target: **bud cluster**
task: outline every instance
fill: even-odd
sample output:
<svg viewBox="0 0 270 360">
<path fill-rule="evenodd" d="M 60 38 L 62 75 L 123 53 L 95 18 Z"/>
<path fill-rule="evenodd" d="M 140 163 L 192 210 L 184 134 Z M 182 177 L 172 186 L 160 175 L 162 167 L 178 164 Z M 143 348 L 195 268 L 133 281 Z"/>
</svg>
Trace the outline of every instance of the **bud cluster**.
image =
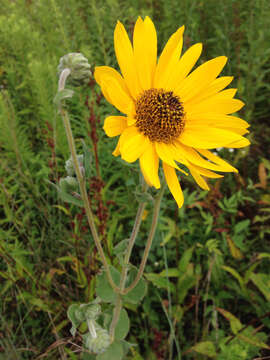
<svg viewBox="0 0 270 360">
<path fill-rule="evenodd" d="M 77 329 L 81 323 L 86 322 L 89 331 L 85 334 L 82 335 L 83 339 L 84 345 L 87 349 L 96 354 L 102 353 L 109 347 L 110 343 L 110 338 L 109 334 L 107 330 L 101 327 L 97 321 L 101 313 L 101 307 L 99 304 L 100 299 L 96 299 L 96 300 L 88 304 L 74 304 L 69 307 L 68 312 L 68 316 L 72 323 L 72 327 L 71 332 L 74 337 Z"/>
<path fill-rule="evenodd" d="M 90 66 L 86 57 L 85 57 L 80 53 L 71 53 L 64 55 L 60 60 L 60 62 L 58 66 L 58 73 L 60 77 L 60 75 L 64 69 L 69 69 L 70 71 L 70 75 L 68 76 L 67 83 L 68 81 L 71 85 L 78 86 L 88 83 L 91 75 Z"/>
</svg>

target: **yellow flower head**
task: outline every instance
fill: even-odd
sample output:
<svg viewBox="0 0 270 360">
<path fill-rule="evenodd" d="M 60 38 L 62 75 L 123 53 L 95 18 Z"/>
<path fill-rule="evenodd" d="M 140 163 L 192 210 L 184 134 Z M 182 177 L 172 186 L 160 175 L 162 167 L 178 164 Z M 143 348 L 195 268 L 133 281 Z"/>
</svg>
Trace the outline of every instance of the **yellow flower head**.
<svg viewBox="0 0 270 360">
<path fill-rule="evenodd" d="M 122 75 L 112 68 L 106 66 L 96 67 L 95 72 L 95 78 L 107 100 L 126 116 L 110 116 L 105 119 L 104 130 L 109 137 L 120 136 L 114 155 L 121 155 L 122 159 L 130 163 L 139 159 L 141 171 L 147 183 L 156 188 L 160 188 L 159 172 L 159 160 L 161 160 L 165 177 L 169 188 L 179 207 L 183 204 L 183 194 L 176 174 L 176 170 L 184 172 L 176 163 L 184 164 L 202 189 L 210 189 L 203 177 L 215 178 L 222 177 L 213 171 L 224 172 L 238 172 L 235 168 L 208 150 L 220 147 L 237 148 L 248 146 L 250 141 L 241 136 L 248 132 L 248 123 L 241 119 L 230 115 L 243 107 L 244 103 L 234 97 L 236 89 L 223 89 L 229 85 L 233 78 L 228 76 L 218 77 L 227 61 L 226 56 L 221 56 L 206 62 L 191 72 L 202 51 L 202 44 L 198 43 L 192 46 L 181 56 L 184 26 L 178 29 L 169 39 L 157 62 L 157 37 L 155 27 L 151 19 L 147 16 L 144 21 L 140 16 L 135 25 L 133 36 L 133 47 L 130 41 L 124 26 L 118 21 L 114 34 L 114 45 L 116 55 Z"/>
</svg>

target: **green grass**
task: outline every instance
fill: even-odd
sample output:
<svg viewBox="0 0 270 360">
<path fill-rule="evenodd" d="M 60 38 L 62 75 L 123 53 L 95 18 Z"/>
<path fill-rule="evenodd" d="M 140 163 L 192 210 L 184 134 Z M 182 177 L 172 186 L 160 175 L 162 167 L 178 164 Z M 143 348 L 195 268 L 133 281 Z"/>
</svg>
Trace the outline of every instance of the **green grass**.
<svg viewBox="0 0 270 360">
<path fill-rule="evenodd" d="M 81 51 L 92 65 L 108 65 L 117 67 L 113 46 L 113 32 L 117 20 L 122 20 L 131 35 L 137 16 L 149 15 L 154 21 L 158 32 L 159 53 L 170 35 L 181 25 L 186 24 L 184 49 L 197 42 L 202 42 L 204 46 L 201 62 L 220 55 L 227 55 L 229 59 L 223 74 L 235 76 L 232 86 L 238 88 L 238 96 L 247 104 L 239 114 L 251 124 L 251 147 L 230 152 L 223 148 L 221 155 L 239 169 L 239 175 L 227 174 L 224 179 L 212 182 L 211 192 L 200 191 L 191 179 L 180 178 L 185 194 L 185 206 L 179 210 L 168 191 L 162 204 L 160 222 L 146 269 L 149 283 L 148 294 L 140 306 L 128 308 L 132 325 L 128 340 L 138 345 L 132 349 L 128 359 L 179 359 L 173 335 L 182 352 L 182 359 L 204 359 L 215 350 L 217 360 L 251 359 L 270 355 L 270 351 L 262 343 L 270 345 L 270 304 L 269 278 L 270 244 L 268 238 L 270 231 L 269 157 L 270 153 L 269 107 L 270 53 L 270 6 L 267 0 L 212 0 L 208 1 L 186 0 L 138 0 L 134 1 L 112 0 L 15 0 L 2 0 L 0 6 L 0 253 L 0 306 L 0 359 L 39 359 L 81 359 L 70 341 L 81 347 L 81 338 L 72 339 L 66 314 L 67 308 L 73 302 L 86 303 L 95 297 L 95 280 L 101 266 L 95 251 L 82 209 L 63 202 L 48 181 L 56 182 L 65 175 L 64 165 L 69 156 L 63 125 L 53 103 L 57 87 L 57 67 L 60 57 L 69 52 Z M 99 89 L 92 81 L 87 88 L 78 90 L 69 106 L 78 149 L 82 150 L 80 138 L 97 154 L 98 166 L 94 154 L 92 159 L 91 196 L 98 228 L 103 232 L 103 241 L 110 257 L 112 247 L 130 234 L 136 210 L 134 195 L 139 177 L 138 165 L 130 165 L 111 155 L 116 140 L 106 137 L 102 129 L 104 116 L 117 113 L 100 95 Z M 143 223 L 132 262 L 137 265 L 142 254 L 150 218 L 151 204 L 147 208 L 149 214 Z M 230 321 L 226 310 L 241 321 L 241 333 L 235 331 L 235 319 Z M 159 245 L 166 241 L 166 251 Z M 96 182 L 99 175 L 103 183 Z"/>
</svg>

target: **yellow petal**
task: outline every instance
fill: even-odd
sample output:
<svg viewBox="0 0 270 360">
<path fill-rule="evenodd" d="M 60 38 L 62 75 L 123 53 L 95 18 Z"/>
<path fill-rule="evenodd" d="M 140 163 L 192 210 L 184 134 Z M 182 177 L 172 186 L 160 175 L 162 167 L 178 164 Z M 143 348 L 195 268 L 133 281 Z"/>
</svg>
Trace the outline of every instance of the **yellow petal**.
<svg viewBox="0 0 270 360">
<path fill-rule="evenodd" d="M 135 127 L 129 127 L 123 132 L 120 138 L 120 151 L 122 159 L 130 163 L 131 163 L 137 160 L 147 148 L 148 147 L 150 143 L 148 138 L 143 135 L 142 133 L 139 133 Z"/>
<path fill-rule="evenodd" d="M 187 102 L 195 96 L 203 91 L 219 74 L 221 72 L 227 61 L 227 59 L 225 56 L 221 56 L 206 62 L 201 65 L 196 69 L 173 90 L 180 98 L 183 103 Z"/>
<path fill-rule="evenodd" d="M 122 147 L 125 142 L 126 141 L 130 138 L 134 137 L 135 136 L 138 134 L 138 131 L 136 127 L 135 126 L 132 126 L 128 127 L 124 130 L 119 139 L 120 144 L 120 148 Z"/>
<path fill-rule="evenodd" d="M 245 128 L 237 128 L 229 127 L 221 126 L 223 127 L 219 127 L 225 130 L 231 131 L 236 133 L 240 135 L 244 135 L 250 132 Z"/>
<path fill-rule="evenodd" d="M 167 86 L 172 90 L 174 90 L 189 73 L 197 61 L 201 54 L 202 50 L 202 45 L 201 43 L 197 43 L 189 48 L 180 59 L 177 64 L 168 81 Z"/>
<path fill-rule="evenodd" d="M 123 90 L 123 91 L 128 93 L 128 90 L 124 80 L 120 74 L 114 69 L 110 67 L 106 66 L 96 66 L 95 69 L 94 73 L 94 77 L 97 83 L 101 86 L 102 82 L 108 78 L 114 78 L 119 84 L 119 85 Z M 106 99 L 111 103 L 112 103 L 111 99 L 110 99 L 107 91 L 103 88 L 101 88 L 102 91 Z"/>
<path fill-rule="evenodd" d="M 231 89 L 227 89 L 220 92 L 218 94 L 220 97 L 221 99 L 221 97 L 231 99 L 234 97 L 237 91 L 237 89 L 235 88 L 229 88 Z"/>
<path fill-rule="evenodd" d="M 242 137 L 242 139 L 238 141 L 233 142 L 229 144 L 223 147 L 230 148 L 240 148 L 245 147 L 250 145 L 250 141 L 247 139 Z"/>
<path fill-rule="evenodd" d="M 225 77 L 220 77 L 211 82 L 203 91 L 197 94 L 191 99 L 187 102 L 190 104 L 192 103 L 193 105 L 202 101 L 214 95 L 229 85 L 233 79 L 233 77 L 231 76 L 223 76 Z"/>
<path fill-rule="evenodd" d="M 190 164 L 189 165 L 189 169 L 191 173 L 191 174 L 197 183 L 201 188 L 205 190 L 209 190 L 209 187 L 205 180 L 202 177 L 199 172 L 198 172 L 196 167 Z"/>
<path fill-rule="evenodd" d="M 108 66 L 97 66 L 98 67 L 95 67 L 94 75 L 96 82 L 100 85 L 101 85 L 102 80 L 107 78 L 107 77 L 111 78 L 112 77 L 116 79 L 119 83 L 122 88 L 127 92 L 128 92 L 128 89 L 123 78 L 119 73 L 119 72 L 115 70 L 115 69 Z"/>
<path fill-rule="evenodd" d="M 215 164 L 203 158 L 198 154 L 196 150 L 182 144 L 176 141 L 175 145 L 181 155 L 185 157 L 185 158 L 188 162 L 200 167 L 210 169 L 216 171 L 229 172 L 237 170 L 235 169 L 224 161 L 222 164 Z"/>
<path fill-rule="evenodd" d="M 196 168 L 196 170 L 199 174 L 209 178 L 221 178 L 225 176 L 218 174 L 216 174 L 216 173 L 206 169 L 200 167 L 193 164 L 192 165 L 195 170 Z"/>
<path fill-rule="evenodd" d="M 127 118 L 127 122 L 128 126 L 134 125 L 136 123 L 136 119 L 133 117 L 128 116 Z"/>
<path fill-rule="evenodd" d="M 118 140 L 116 147 L 112 154 L 115 156 L 119 156 L 120 154 L 120 140 Z"/>
<path fill-rule="evenodd" d="M 211 149 L 225 146 L 235 141 L 239 141 L 242 137 L 239 135 L 227 130 L 214 128 L 207 128 L 199 126 L 194 127 L 186 128 L 185 129 L 178 139 L 182 143 L 188 146 L 204 149 Z"/>
<path fill-rule="evenodd" d="M 167 89 L 167 83 L 172 73 L 174 73 L 177 64 L 182 50 L 184 26 L 180 27 L 170 38 L 164 48 L 159 58 L 156 70 L 154 83 L 154 87 L 159 88 Z"/>
<path fill-rule="evenodd" d="M 206 158 L 215 163 L 219 165 L 223 169 L 220 171 L 227 172 L 238 172 L 238 170 L 229 164 L 218 156 L 214 154 L 208 150 L 204 149 L 197 149 L 199 148 L 195 149 L 202 155 Z"/>
<path fill-rule="evenodd" d="M 185 104 L 185 110 L 189 115 L 187 116 L 191 117 L 195 117 L 195 115 L 205 112 L 211 112 L 221 114 L 228 114 L 233 113 L 241 109 L 244 105 L 244 103 L 240 100 L 236 99 L 232 99 L 225 96 L 221 92 L 201 102 L 194 105 L 190 104 L 189 103 Z"/>
<path fill-rule="evenodd" d="M 140 167 L 144 177 L 148 185 L 153 186 L 158 189 L 159 187 L 160 189 L 160 182 L 158 174 L 159 163 L 159 159 L 157 155 L 153 144 L 150 144 L 150 146 L 148 146 L 147 150 L 143 152 L 140 158 Z"/>
<path fill-rule="evenodd" d="M 186 125 L 185 125 L 187 128 L 194 125 L 196 126 L 211 127 L 221 127 L 242 128 L 248 128 L 250 125 L 245 121 L 237 117 L 229 115 L 225 115 L 212 113 L 201 113 L 193 116 L 188 114 L 186 116 Z"/>
<path fill-rule="evenodd" d="M 121 86 L 119 82 L 113 77 L 104 77 L 101 81 L 101 88 L 103 93 L 108 95 L 106 96 L 107 100 L 113 105 L 121 112 L 125 114 L 129 114 L 133 115 L 135 111 L 134 108 L 134 104 L 132 99 L 128 94 Z"/>
<path fill-rule="evenodd" d="M 164 162 L 163 163 L 163 168 L 166 181 L 171 192 L 173 196 L 176 201 L 179 208 L 181 208 L 183 204 L 184 200 L 184 198 L 181 187 L 179 182 L 174 168 L 168 165 Z"/>
<path fill-rule="evenodd" d="M 107 136 L 112 137 L 119 135 L 126 129 L 127 125 L 127 119 L 126 117 L 118 116 L 110 116 L 105 119 L 105 120 L 103 128 Z"/>
<path fill-rule="evenodd" d="M 157 50 L 157 37 L 155 27 L 151 19 L 147 16 L 144 21 L 139 17 L 135 25 L 133 37 L 134 57 L 135 62 L 138 76 L 141 87 L 146 90 L 153 87 L 153 80 L 156 66 Z"/>
<path fill-rule="evenodd" d="M 155 145 L 156 151 L 159 157 L 162 161 L 175 168 L 179 170 L 181 170 L 177 165 L 174 160 L 175 160 L 176 156 L 175 150 L 173 146 L 164 143 L 158 142 L 156 142 Z"/>
<path fill-rule="evenodd" d="M 122 23 L 118 21 L 114 33 L 114 43 L 115 51 L 118 63 L 128 88 L 130 92 L 134 99 L 136 99 L 142 90 L 140 86 L 136 70 L 133 51 L 128 35 Z"/>
</svg>

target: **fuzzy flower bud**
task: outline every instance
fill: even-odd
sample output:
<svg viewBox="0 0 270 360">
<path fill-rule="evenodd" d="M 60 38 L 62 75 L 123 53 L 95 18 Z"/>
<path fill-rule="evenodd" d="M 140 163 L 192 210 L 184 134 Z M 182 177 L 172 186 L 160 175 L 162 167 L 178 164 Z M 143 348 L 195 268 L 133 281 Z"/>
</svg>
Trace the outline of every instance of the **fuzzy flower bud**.
<svg viewBox="0 0 270 360">
<path fill-rule="evenodd" d="M 100 314 L 101 312 L 101 308 L 99 304 L 93 304 L 89 303 L 91 304 L 81 304 L 77 310 L 76 308 L 75 315 L 77 320 L 81 322 L 86 321 L 92 320 L 96 320 Z"/>
<path fill-rule="evenodd" d="M 69 176 L 74 176 L 75 174 L 75 169 L 74 164 L 71 156 L 65 163 L 65 167 L 66 171 Z M 83 164 L 83 155 L 79 155 L 78 154 L 77 159 L 79 163 L 80 170 L 84 173 Z"/>
<path fill-rule="evenodd" d="M 96 329 L 96 335 L 94 338 L 89 332 L 88 334 L 84 336 L 84 343 L 86 348 L 92 352 L 98 354 L 103 352 L 107 349 L 110 344 L 110 337 L 107 330 L 104 329 L 99 326 Z"/>
<path fill-rule="evenodd" d="M 87 84 L 91 75 L 90 66 L 86 57 L 85 57 L 80 53 L 71 53 L 64 55 L 60 60 L 60 62 L 58 66 L 58 70 L 59 76 L 65 68 L 70 70 L 70 75 L 69 75 L 67 80 L 71 85 L 78 86 L 85 84 Z"/>
<path fill-rule="evenodd" d="M 101 311 L 101 306 L 98 304 L 90 304 L 92 305 L 87 305 L 87 307 L 85 311 L 85 315 L 87 319 L 95 320 L 100 315 Z"/>
</svg>

